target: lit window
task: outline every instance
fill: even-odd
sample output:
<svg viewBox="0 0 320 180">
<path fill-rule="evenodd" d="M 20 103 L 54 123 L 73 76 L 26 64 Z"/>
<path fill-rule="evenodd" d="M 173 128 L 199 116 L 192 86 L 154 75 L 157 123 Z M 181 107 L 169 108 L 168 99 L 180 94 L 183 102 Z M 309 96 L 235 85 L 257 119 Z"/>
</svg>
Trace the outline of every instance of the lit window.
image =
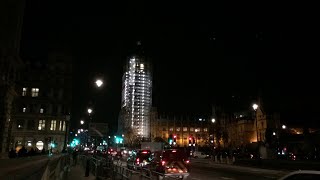
<svg viewBox="0 0 320 180">
<path fill-rule="evenodd" d="M 193 132 L 194 130 L 195 129 L 191 127 L 190 130 L 191 131 Z"/>
<path fill-rule="evenodd" d="M 170 129 L 169 127 L 169 131 L 173 131 L 173 130 L 172 126 Z"/>
<path fill-rule="evenodd" d="M 41 151 L 43 149 L 44 145 L 45 144 L 41 141 L 39 141 L 36 143 L 36 147 Z"/>
<path fill-rule="evenodd" d="M 44 113 L 44 109 L 42 108 L 40 108 L 40 112 L 41 114 Z"/>
<path fill-rule="evenodd" d="M 31 147 L 32 146 L 32 142 L 30 141 L 28 141 L 27 144 L 28 147 Z"/>
<path fill-rule="evenodd" d="M 45 120 L 39 120 L 38 129 L 39 130 L 45 130 Z"/>
<path fill-rule="evenodd" d="M 180 128 L 177 128 L 176 131 L 180 131 Z"/>
<path fill-rule="evenodd" d="M 209 130 L 206 128 L 204 128 L 204 132 L 207 132 Z"/>
<path fill-rule="evenodd" d="M 26 96 L 27 92 L 27 88 L 23 88 L 22 92 L 22 96 Z"/>
<path fill-rule="evenodd" d="M 57 121 L 56 120 L 52 120 L 51 123 L 50 130 L 55 131 L 56 129 L 56 125 Z"/>
<path fill-rule="evenodd" d="M 188 129 L 187 127 L 183 127 L 183 130 L 184 132 L 189 130 Z"/>
<path fill-rule="evenodd" d="M 140 69 L 144 69 L 144 64 L 140 64 Z"/>
<path fill-rule="evenodd" d="M 22 125 L 18 124 L 17 128 L 18 126 L 18 129 L 22 129 L 23 128 Z"/>
<path fill-rule="evenodd" d="M 32 88 L 31 92 L 31 96 L 34 97 L 38 97 L 39 93 L 39 88 Z"/>
<path fill-rule="evenodd" d="M 63 122 L 61 121 L 60 120 L 59 127 L 59 131 L 62 131 L 62 126 Z"/>
<path fill-rule="evenodd" d="M 26 112 L 26 108 L 24 106 L 23 111 L 24 112 Z"/>
</svg>

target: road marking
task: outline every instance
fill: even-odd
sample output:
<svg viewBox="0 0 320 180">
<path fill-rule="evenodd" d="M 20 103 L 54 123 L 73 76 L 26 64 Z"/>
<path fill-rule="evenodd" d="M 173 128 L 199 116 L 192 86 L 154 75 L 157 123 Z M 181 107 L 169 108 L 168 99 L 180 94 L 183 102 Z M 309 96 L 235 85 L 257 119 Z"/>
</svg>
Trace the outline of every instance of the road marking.
<svg viewBox="0 0 320 180">
<path fill-rule="evenodd" d="M 223 179 L 229 180 L 233 180 L 233 178 L 225 177 L 220 177 Z"/>
<path fill-rule="evenodd" d="M 191 178 L 191 180 L 199 180 L 201 179 L 195 178 Z"/>
</svg>

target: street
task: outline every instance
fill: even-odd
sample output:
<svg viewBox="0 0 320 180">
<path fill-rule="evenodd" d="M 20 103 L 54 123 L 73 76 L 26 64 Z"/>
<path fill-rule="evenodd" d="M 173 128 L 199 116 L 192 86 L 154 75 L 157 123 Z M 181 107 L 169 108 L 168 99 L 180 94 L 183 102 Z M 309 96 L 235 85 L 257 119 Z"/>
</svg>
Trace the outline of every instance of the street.
<svg viewBox="0 0 320 180">
<path fill-rule="evenodd" d="M 206 180 L 210 179 L 221 180 L 240 180 L 244 179 L 246 180 L 250 179 L 254 180 L 267 179 L 278 179 L 283 176 L 289 173 L 289 171 L 281 171 L 265 169 L 261 169 L 252 167 L 247 167 L 232 165 L 212 163 L 207 159 L 192 159 L 191 162 L 191 169 L 189 177 L 186 179 L 191 180 Z M 122 161 L 122 166 L 126 166 L 126 162 Z"/>
<path fill-rule="evenodd" d="M 190 175 L 187 179 L 194 180 L 219 179 L 224 180 L 254 179 L 256 180 L 259 179 L 277 179 L 288 173 L 289 172 L 277 171 L 273 170 L 261 169 L 249 167 L 244 167 L 232 165 L 209 163 L 209 160 L 205 159 L 192 159 L 191 163 L 192 163 Z"/>
</svg>

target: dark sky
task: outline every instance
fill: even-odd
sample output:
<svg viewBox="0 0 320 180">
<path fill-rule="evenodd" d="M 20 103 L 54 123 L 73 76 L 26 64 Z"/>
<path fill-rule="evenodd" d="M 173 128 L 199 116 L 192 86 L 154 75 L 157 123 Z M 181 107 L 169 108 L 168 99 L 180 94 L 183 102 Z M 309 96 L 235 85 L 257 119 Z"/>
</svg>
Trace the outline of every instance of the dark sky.
<svg viewBox="0 0 320 180">
<path fill-rule="evenodd" d="M 72 52 L 74 59 L 74 67 L 73 122 L 79 121 L 84 116 L 90 101 L 94 102 L 94 120 L 111 123 L 115 127 L 120 107 L 122 67 L 128 54 L 133 48 L 136 41 L 141 39 L 147 53 L 152 60 L 154 65 L 153 94 L 153 103 L 161 112 L 199 114 L 209 114 L 211 104 L 218 102 L 222 104 L 229 102 L 233 97 L 247 100 L 249 110 L 253 98 L 258 94 L 263 95 L 265 102 L 270 108 L 281 112 L 286 121 L 303 121 L 307 120 L 313 123 L 319 120 L 318 115 L 319 89 L 317 85 L 318 69 L 311 54 L 314 50 L 311 46 L 314 34 L 313 29 L 314 23 L 309 23 L 311 15 L 301 13 L 306 7 L 296 4 L 235 4 L 231 5 L 213 4 L 174 4 L 170 3 L 154 4 L 133 3 L 129 4 L 119 4 L 88 2 L 84 4 L 80 2 L 65 4 L 48 4 L 39 0 L 33 0 L 27 4 L 21 54 L 23 58 L 40 58 L 53 48 Z M 103 77 L 105 81 L 105 86 L 99 90 L 95 88 L 93 82 L 95 77 Z"/>
</svg>

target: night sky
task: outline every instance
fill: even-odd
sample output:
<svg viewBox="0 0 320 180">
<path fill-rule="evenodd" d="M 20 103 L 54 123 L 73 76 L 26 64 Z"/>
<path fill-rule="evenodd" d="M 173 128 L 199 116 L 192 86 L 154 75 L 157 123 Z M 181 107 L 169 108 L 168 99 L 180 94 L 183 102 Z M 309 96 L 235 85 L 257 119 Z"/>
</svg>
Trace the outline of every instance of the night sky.
<svg viewBox="0 0 320 180">
<path fill-rule="evenodd" d="M 183 114 L 206 115 L 210 114 L 211 105 L 215 103 L 226 104 L 233 101 L 241 101 L 246 104 L 238 104 L 243 109 L 250 109 L 252 103 L 257 94 L 261 95 L 268 109 L 281 112 L 284 121 L 297 122 L 308 122 L 312 125 L 317 125 L 319 106 L 318 69 L 311 54 L 314 50 L 311 45 L 314 37 L 313 24 L 309 23 L 308 14 L 301 15 L 292 8 L 298 5 L 286 4 L 235 4 L 231 6 L 216 4 L 144 4 L 140 3 L 120 4 L 89 2 L 84 4 L 80 2 L 65 4 L 50 4 L 36 0 L 27 4 L 23 34 L 21 53 L 23 59 L 43 59 L 49 50 L 61 50 L 71 52 L 74 57 L 73 107 L 72 118 L 74 127 L 86 114 L 86 109 L 90 103 L 94 104 L 94 120 L 101 122 L 109 122 L 115 130 L 120 109 L 122 68 L 127 57 L 134 47 L 137 40 L 141 40 L 147 55 L 152 59 L 154 68 L 153 91 L 153 104 L 159 111 L 174 114 Z M 103 77 L 105 81 L 103 89 L 94 88 L 94 81 L 95 77 Z M 299 5 L 300 9 L 305 7 Z"/>
</svg>

